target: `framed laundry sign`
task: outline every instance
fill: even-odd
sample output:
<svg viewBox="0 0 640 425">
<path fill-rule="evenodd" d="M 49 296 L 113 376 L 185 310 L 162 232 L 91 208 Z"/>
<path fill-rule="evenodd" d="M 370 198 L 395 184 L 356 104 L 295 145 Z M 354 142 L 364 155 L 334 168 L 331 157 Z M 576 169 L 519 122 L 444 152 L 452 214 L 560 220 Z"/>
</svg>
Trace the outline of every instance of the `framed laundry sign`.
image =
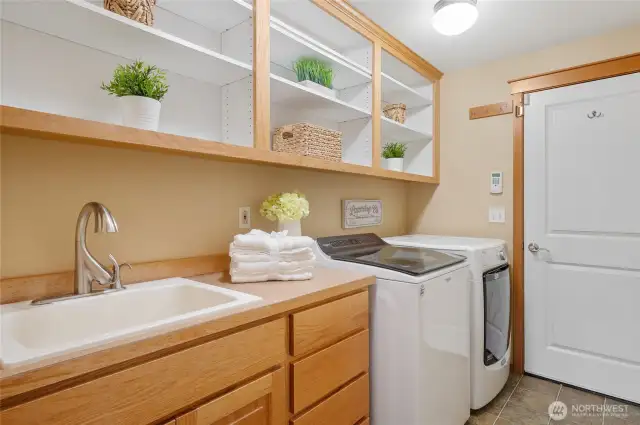
<svg viewBox="0 0 640 425">
<path fill-rule="evenodd" d="M 343 228 L 346 229 L 381 225 L 383 218 L 383 208 L 381 200 L 343 200 L 342 203 Z"/>
</svg>

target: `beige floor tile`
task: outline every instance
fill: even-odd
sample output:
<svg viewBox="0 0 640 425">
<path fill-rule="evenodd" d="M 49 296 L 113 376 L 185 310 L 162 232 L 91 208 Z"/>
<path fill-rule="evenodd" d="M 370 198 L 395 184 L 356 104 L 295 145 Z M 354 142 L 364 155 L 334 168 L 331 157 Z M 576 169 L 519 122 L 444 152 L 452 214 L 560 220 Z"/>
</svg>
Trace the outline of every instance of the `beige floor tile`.
<svg viewBox="0 0 640 425">
<path fill-rule="evenodd" d="M 603 418 L 601 417 L 594 417 L 588 416 L 590 417 L 568 417 L 564 422 L 568 421 L 570 422 L 566 425 L 602 425 Z M 562 424 L 558 423 L 558 425 Z"/>
<path fill-rule="evenodd" d="M 599 395 L 565 386 L 563 386 L 560 392 L 558 399 L 566 404 L 570 407 L 571 404 L 600 405 L 604 404 L 604 396 Z"/>
<path fill-rule="evenodd" d="M 508 379 L 505 385 L 505 388 L 514 389 L 521 379 L 522 375 L 511 374 Z"/>
<path fill-rule="evenodd" d="M 495 423 L 495 425 L 512 425 L 514 424 L 510 422 L 505 419 L 501 418 L 499 418 Z"/>
<path fill-rule="evenodd" d="M 510 400 L 502 411 L 499 417 L 508 421 L 515 425 L 547 425 L 549 421 L 549 417 L 547 413 L 536 412 L 531 410 L 520 404 L 515 403 Z"/>
<path fill-rule="evenodd" d="M 580 390 L 565 386 L 563 386 L 560 392 L 558 399 L 567 405 L 569 412 L 568 420 L 573 424 L 580 425 L 602 425 L 603 417 L 603 413 L 604 396 L 599 395 Z"/>
<path fill-rule="evenodd" d="M 571 425 L 602 425 L 603 421 L 603 417 L 596 412 L 593 414 L 585 415 L 575 414 L 577 415 L 570 414 L 565 421 L 569 421 Z"/>
<path fill-rule="evenodd" d="M 519 388 L 523 388 L 541 393 L 557 395 L 560 389 L 560 385 L 553 382 L 530 376 L 523 376 L 518 385 Z"/>
<path fill-rule="evenodd" d="M 606 417 L 605 417 L 604 421 L 604 425 L 640 425 L 640 418 L 634 418 L 632 417 L 628 418 Z"/>
<path fill-rule="evenodd" d="M 606 416 L 613 418 L 618 418 L 634 425 L 640 424 L 640 406 L 628 404 L 614 399 L 606 398 L 606 406 L 613 406 L 613 408 L 607 408 L 605 412 L 606 412 Z M 604 422 L 607 423 L 607 418 Z"/>
<path fill-rule="evenodd" d="M 547 413 L 550 404 L 555 401 L 556 395 L 549 393 L 542 393 L 519 387 L 514 392 L 509 402 L 521 405 L 530 410 L 541 413 Z"/>
<path fill-rule="evenodd" d="M 495 421 L 499 418 L 494 414 L 489 412 L 483 411 L 476 411 L 472 413 L 471 418 L 467 421 L 467 425 L 493 425 Z"/>
<path fill-rule="evenodd" d="M 503 389 L 494 400 L 493 400 L 486 406 L 481 410 L 490 412 L 498 415 L 507 402 L 513 391 L 514 386 L 506 385 Z"/>
</svg>

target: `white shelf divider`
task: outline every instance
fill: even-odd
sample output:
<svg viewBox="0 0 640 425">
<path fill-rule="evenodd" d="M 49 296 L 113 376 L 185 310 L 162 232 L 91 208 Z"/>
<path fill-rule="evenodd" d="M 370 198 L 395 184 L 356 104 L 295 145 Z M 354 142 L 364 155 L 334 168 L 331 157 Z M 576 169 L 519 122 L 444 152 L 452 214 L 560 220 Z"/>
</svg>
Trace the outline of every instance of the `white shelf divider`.
<svg viewBox="0 0 640 425">
<path fill-rule="evenodd" d="M 82 0 L 65 0 L 49 2 L 20 1 L 4 2 L 2 10 L 2 19 L 31 29 L 130 60 L 139 59 L 175 73 L 201 81 L 215 84 L 221 86 L 246 78 L 252 74 L 252 66 L 162 31 L 121 16 Z"/>
<path fill-rule="evenodd" d="M 382 81 L 382 98 L 383 102 L 392 104 L 395 103 L 402 103 L 406 104 L 408 108 L 420 107 L 424 107 L 432 105 L 432 100 L 424 96 L 416 90 L 411 87 L 406 85 L 390 76 L 384 73 L 381 73 Z"/>
<path fill-rule="evenodd" d="M 432 141 L 432 134 L 430 133 L 417 130 L 388 118 L 384 116 L 381 117 L 382 143 L 387 143 L 392 141 L 397 142 L 404 142 L 406 143 L 418 141 Z"/>
<path fill-rule="evenodd" d="M 333 98 L 307 88 L 278 75 L 271 74 L 271 102 L 275 105 L 281 105 L 288 108 L 303 109 L 313 112 L 324 119 L 336 122 L 342 122 L 371 117 L 371 113 L 364 109 L 352 105 L 337 98 Z"/>
</svg>

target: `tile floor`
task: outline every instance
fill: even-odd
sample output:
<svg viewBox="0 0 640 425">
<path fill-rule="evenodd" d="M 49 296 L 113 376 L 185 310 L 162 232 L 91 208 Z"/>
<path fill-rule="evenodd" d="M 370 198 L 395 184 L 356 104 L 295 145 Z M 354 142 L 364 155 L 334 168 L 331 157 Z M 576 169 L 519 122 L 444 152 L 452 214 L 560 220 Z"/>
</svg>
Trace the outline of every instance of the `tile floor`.
<svg viewBox="0 0 640 425">
<path fill-rule="evenodd" d="M 630 405 L 602 396 L 582 391 L 563 385 L 529 376 L 514 376 L 510 378 L 502 392 L 488 405 L 477 411 L 473 411 L 467 425 L 640 425 L 640 406 Z M 556 400 L 564 402 L 568 408 L 568 416 L 564 419 L 559 421 L 551 420 L 547 412 L 549 405 Z M 580 410 L 574 413 L 574 408 Z"/>
</svg>

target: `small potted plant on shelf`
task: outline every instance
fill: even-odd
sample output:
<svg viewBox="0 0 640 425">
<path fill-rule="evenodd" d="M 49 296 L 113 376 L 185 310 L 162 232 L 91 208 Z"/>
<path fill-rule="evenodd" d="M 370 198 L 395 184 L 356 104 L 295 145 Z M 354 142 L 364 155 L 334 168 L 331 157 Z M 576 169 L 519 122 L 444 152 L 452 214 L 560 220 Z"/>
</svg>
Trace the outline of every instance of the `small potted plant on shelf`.
<svg viewBox="0 0 640 425">
<path fill-rule="evenodd" d="M 279 193 L 269 196 L 266 200 L 262 202 L 260 209 L 260 214 L 270 220 L 279 222 L 277 228 L 279 232 L 287 230 L 287 236 L 301 236 L 301 219 L 308 216 L 310 212 L 309 207 L 309 203 L 303 194 L 296 192 L 290 193 Z"/>
<path fill-rule="evenodd" d="M 296 74 L 299 84 L 330 97 L 336 98 L 336 92 L 333 88 L 332 84 L 333 80 L 333 71 L 330 65 L 318 59 L 311 57 L 300 57 L 293 65 L 293 69 Z"/>
<path fill-rule="evenodd" d="M 403 143 L 395 142 L 391 142 L 384 145 L 382 155 L 385 160 L 386 164 L 386 169 L 394 171 L 404 171 L 404 166 L 403 162 L 405 154 L 407 149 L 407 145 Z"/>
<path fill-rule="evenodd" d="M 123 125 L 143 129 L 156 131 L 158 127 L 161 105 L 161 101 L 167 93 L 169 87 L 166 82 L 165 72 L 152 65 L 148 65 L 141 61 L 137 60 L 132 64 L 126 65 L 118 65 L 114 72 L 112 80 L 108 85 L 103 82 L 101 88 L 110 94 L 120 98 L 120 102 Z"/>
</svg>

